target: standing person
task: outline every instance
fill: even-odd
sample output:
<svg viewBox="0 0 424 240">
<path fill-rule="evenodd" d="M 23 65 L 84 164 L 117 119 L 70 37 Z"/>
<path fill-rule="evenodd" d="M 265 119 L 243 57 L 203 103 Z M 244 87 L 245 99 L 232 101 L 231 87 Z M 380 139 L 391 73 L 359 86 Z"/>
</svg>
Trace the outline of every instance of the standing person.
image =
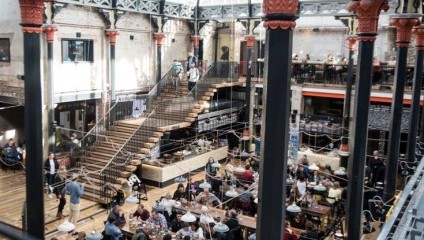
<svg viewBox="0 0 424 240">
<path fill-rule="evenodd" d="M 215 176 L 217 171 L 215 167 L 212 166 L 212 165 L 215 161 L 213 157 L 210 157 L 208 160 L 208 161 L 205 167 L 206 175 L 206 179 L 209 183 L 214 176 Z"/>
<path fill-rule="evenodd" d="M 173 61 L 172 74 L 173 83 L 175 90 L 175 94 L 178 95 L 179 93 L 179 86 L 183 70 L 181 63 L 176 60 Z"/>
<path fill-rule="evenodd" d="M 53 189 L 52 185 L 54 184 L 57 171 L 59 167 L 58 161 L 56 160 L 55 155 L 54 153 L 50 152 L 48 156 L 48 159 L 45 160 L 44 165 L 44 169 L 46 176 L 46 180 L 48 187 L 48 196 L 49 198 L 53 198 L 52 191 L 53 193 Z"/>
<path fill-rule="evenodd" d="M 72 181 L 66 184 L 63 190 L 62 189 L 62 194 L 66 194 L 70 195 L 70 214 L 68 218 L 69 222 L 73 223 L 76 226 L 78 219 L 80 211 L 80 199 L 84 192 L 84 185 L 86 184 L 82 183 L 81 185 L 77 184 L 76 180 L 78 179 L 78 175 L 74 172 L 72 175 Z M 76 235 L 79 233 L 74 230 L 70 232 L 72 235 Z"/>
<path fill-rule="evenodd" d="M 63 218 L 63 214 L 62 214 L 65 204 L 66 206 L 66 201 L 65 194 L 62 194 L 62 190 L 64 189 L 67 175 L 67 171 L 66 166 L 62 165 L 59 168 L 57 173 L 55 177 L 54 184 L 55 186 L 54 191 L 56 195 L 59 200 L 58 211 L 56 217 L 59 218 Z"/>
<path fill-rule="evenodd" d="M 199 80 L 200 76 L 199 70 L 196 68 L 195 63 L 193 63 L 190 65 L 190 69 L 188 73 L 189 76 L 188 89 L 190 91 L 195 87 L 198 80 Z"/>
<path fill-rule="evenodd" d="M 192 64 L 196 64 L 194 65 L 197 66 L 198 60 L 196 56 L 195 56 L 193 52 L 189 52 L 189 56 L 188 56 L 186 64 L 187 66 L 187 71 L 191 70 L 190 69 Z"/>
</svg>

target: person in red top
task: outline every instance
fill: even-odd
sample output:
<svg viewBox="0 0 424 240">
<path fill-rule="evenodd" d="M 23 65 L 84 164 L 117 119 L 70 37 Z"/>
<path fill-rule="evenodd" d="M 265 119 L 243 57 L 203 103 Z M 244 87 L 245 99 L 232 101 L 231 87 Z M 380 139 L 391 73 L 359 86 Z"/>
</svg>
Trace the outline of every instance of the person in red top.
<svg viewBox="0 0 424 240">
<path fill-rule="evenodd" d="M 141 204 L 137 207 L 139 208 L 132 214 L 130 214 L 130 218 L 136 217 L 137 219 L 139 218 L 143 221 L 145 221 L 149 219 L 150 218 L 150 214 L 148 210 L 144 208 L 144 206 L 145 205 Z"/>
<path fill-rule="evenodd" d="M 250 165 L 246 165 L 245 167 L 245 171 L 241 174 L 241 178 L 245 181 L 252 182 L 254 181 L 253 173 L 251 169 L 251 166 Z"/>
<path fill-rule="evenodd" d="M 290 223 L 291 222 L 285 221 L 284 228 L 284 238 L 282 239 L 287 240 L 297 240 L 298 238 L 298 236 L 293 232 L 294 231 L 290 229 Z"/>
</svg>

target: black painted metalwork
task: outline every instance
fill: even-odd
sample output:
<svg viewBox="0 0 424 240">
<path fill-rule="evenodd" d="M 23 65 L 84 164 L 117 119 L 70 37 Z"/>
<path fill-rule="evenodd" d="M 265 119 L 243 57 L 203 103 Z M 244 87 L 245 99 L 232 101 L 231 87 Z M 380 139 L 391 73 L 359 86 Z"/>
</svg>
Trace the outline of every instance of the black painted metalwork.
<svg viewBox="0 0 424 240">
<path fill-rule="evenodd" d="M 419 120 L 420 102 L 423 74 L 423 70 L 424 50 L 418 49 L 416 52 L 416 59 L 415 66 L 413 87 L 412 94 L 412 99 L 411 110 L 409 119 L 408 138 L 407 152 L 406 156 L 408 161 L 413 162 L 415 161 L 415 154 L 417 137 Z"/>
<path fill-rule="evenodd" d="M 392 199 L 395 195 L 397 174 L 399 153 L 400 145 L 400 140 L 401 122 L 398 117 L 402 115 L 403 98 L 404 94 L 406 69 L 408 48 L 409 47 L 398 47 L 396 66 L 395 72 L 394 89 L 392 100 L 391 111 L 391 119 L 389 136 L 388 141 L 387 161 L 385 175 L 385 197 L 386 201 Z"/>
<path fill-rule="evenodd" d="M 348 69 L 346 86 L 344 104 L 343 113 L 342 132 L 343 130 L 341 144 L 344 145 L 348 145 L 349 137 L 348 139 L 349 131 L 350 113 L 351 99 L 353 83 L 353 58 L 354 50 L 350 48 L 349 52 L 348 61 Z M 348 161 L 349 157 L 347 156 L 341 156 L 340 160 L 340 166 L 343 167 L 347 168 L 348 166 Z"/>
<path fill-rule="evenodd" d="M 247 55 L 246 74 L 246 86 L 245 97 L 246 105 L 245 118 L 245 122 L 249 122 L 250 111 L 251 103 L 250 105 L 251 97 L 251 80 L 252 60 L 252 49 L 253 48 L 249 47 L 247 49 Z"/>
<path fill-rule="evenodd" d="M 48 65 L 50 77 L 48 86 L 49 108 L 48 118 L 49 120 L 49 151 L 52 152 L 56 152 L 55 135 L 55 130 L 54 123 L 55 125 L 54 102 L 54 96 L 53 91 L 54 87 L 54 82 L 52 81 L 53 69 L 53 40 L 52 42 L 48 41 L 47 44 L 47 53 Z"/>
<path fill-rule="evenodd" d="M 111 90 L 111 100 L 113 103 L 116 99 L 116 91 L 115 93 L 116 85 L 116 62 L 115 64 L 116 58 L 116 48 L 114 43 L 112 44 L 110 44 L 110 56 L 111 80 L 111 84 L 110 82 Z"/>
<path fill-rule="evenodd" d="M 349 179 L 348 183 L 349 185 L 347 211 L 347 223 L 348 240 L 354 240 L 361 239 L 362 229 L 362 216 L 364 189 L 364 172 L 368 133 L 368 110 L 370 102 L 372 69 L 372 61 L 374 46 L 374 41 L 363 41 L 359 40 L 357 79 L 355 87 L 354 108 L 353 123 L 351 135 L 352 145 L 348 167 Z"/>
<path fill-rule="evenodd" d="M 44 224 L 39 224 L 44 222 L 44 198 L 43 153 L 42 110 L 41 74 L 40 34 L 34 33 L 24 32 L 24 63 L 25 85 L 25 129 L 27 158 L 26 165 L 26 186 L 27 208 L 31 210 L 27 211 L 28 229 L 28 234 L 40 239 L 44 239 Z"/>
<path fill-rule="evenodd" d="M 260 162 L 260 177 L 261 187 L 259 188 L 258 209 L 257 234 L 258 239 L 283 239 L 283 220 L 285 219 L 286 185 L 287 173 L 289 124 L 290 108 L 291 63 L 293 31 L 292 29 L 278 29 L 267 29 L 266 34 L 265 64 L 266 83 L 264 87 L 264 116 L 262 120 L 262 133 L 261 156 L 264 156 Z M 296 16 L 291 16 L 292 18 L 287 21 L 293 21 Z"/>
</svg>

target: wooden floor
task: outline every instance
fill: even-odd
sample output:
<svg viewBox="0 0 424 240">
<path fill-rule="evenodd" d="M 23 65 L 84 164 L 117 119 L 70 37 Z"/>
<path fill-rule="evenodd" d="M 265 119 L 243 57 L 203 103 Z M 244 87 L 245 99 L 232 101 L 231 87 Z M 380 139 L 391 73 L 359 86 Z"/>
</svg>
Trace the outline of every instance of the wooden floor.
<svg viewBox="0 0 424 240">
<path fill-rule="evenodd" d="M 23 171 L 6 171 L 0 170 L 0 200 L 1 198 L 0 211 L 1 221 L 6 224 L 18 229 L 22 229 L 22 219 L 21 217 L 23 205 L 26 197 L 25 176 Z M 49 199 L 47 194 L 44 194 L 45 228 L 45 232 L 48 233 L 56 230 L 58 225 L 64 220 L 56 219 L 57 208 L 59 201 L 55 196 Z M 89 200 L 81 199 L 81 219 L 85 216 L 91 215 L 97 212 L 104 212 L 104 209 L 101 209 L 97 203 Z M 63 213 L 65 217 L 69 215 L 69 205 L 66 205 Z M 6 238 L 0 238 L 1 240 Z"/>
<path fill-rule="evenodd" d="M 22 208 L 25 197 L 25 176 L 22 171 L 14 173 L 11 171 L 5 172 L 0 170 L 0 195 L 1 199 L 0 210 L 1 221 L 20 229 L 22 224 L 21 217 Z M 83 199 L 81 201 L 81 209 L 80 220 L 77 225 L 77 231 L 83 231 L 88 233 L 94 230 L 100 232 L 104 231 L 104 222 L 107 218 L 108 212 L 100 207 L 97 203 Z M 57 232 L 57 227 L 66 219 L 57 219 L 56 216 L 58 200 L 55 198 L 51 199 L 44 195 L 45 209 L 45 225 L 46 239 L 58 238 L 59 239 L 76 239 L 68 233 Z M 178 184 L 176 183 L 164 188 L 156 188 L 147 186 L 148 194 L 148 201 L 141 201 L 147 209 L 151 209 L 157 199 L 169 192 L 172 194 L 176 189 Z M 126 203 L 123 207 L 126 216 L 128 216 L 130 211 L 134 211 L 137 207 L 137 204 L 132 204 Z M 364 235 L 362 239 L 376 239 L 378 231 L 371 234 Z M 193 176 L 193 180 L 199 180 L 204 178 L 204 173 L 200 173 Z M 67 204 L 64 210 L 64 215 L 67 216 L 69 212 L 69 205 Z M 378 228 L 377 223 L 374 227 Z M 0 239 L 7 239 L 1 237 L 0 235 Z M 331 237 L 326 239 L 332 239 Z"/>
</svg>

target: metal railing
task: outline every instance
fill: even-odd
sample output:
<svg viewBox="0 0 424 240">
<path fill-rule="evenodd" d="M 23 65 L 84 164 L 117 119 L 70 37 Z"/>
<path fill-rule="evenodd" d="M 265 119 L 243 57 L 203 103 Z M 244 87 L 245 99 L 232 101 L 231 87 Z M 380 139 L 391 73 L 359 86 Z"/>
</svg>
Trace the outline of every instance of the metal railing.
<svg viewBox="0 0 424 240">
<path fill-rule="evenodd" d="M 414 174 L 407 183 L 399 200 L 390 217 L 383 226 L 377 240 L 399 239 L 422 239 L 419 237 L 423 237 L 423 233 L 422 229 L 413 229 L 417 225 L 414 222 L 418 216 L 414 216 L 414 211 L 416 215 L 417 208 L 424 202 L 424 194 L 422 190 L 424 181 L 423 177 L 424 173 L 424 161 L 421 159 L 420 163 L 417 167 Z"/>
<path fill-rule="evenodd" d="M 230 82 L 234 81 L 238 81 L 238 68 L 235 63 L 218 63 L 211 66 L 198 81 L 196 86 L 185 96 L 177 97 L 169 97 L 164 95 L 169 88 L 170 81 L 172 81 L 172 76 L 169 71 L 156 86 L 151 91 L 146 98 L 147 110 L 141 118 L 141 124 L 120 147 L 109 162 L 100 172 L 101 186 L 101 198 L 106 202 L 111 202 L 113 194 L 111 189 L 107 184 L 122 176 L 121 174 L 125 171 L 133 159 L 138 157 L 137 154 L 141 154 L 141 148 L 149 150 L 153 147 L 159 144 L 161 133 L 170 128 L 172 129 L 181 127 L 181 123 L 194 121 L 194 119 L 187 119 L 191 111 L 213 84 L 221 83 L 225 80 Z"/>
<path fill-rule="evenodd" d="M 343 63 L 338 63 L 330 64 L 323 62 L 314 61 L 300 62 L 293 61 L 292 66 L 292 79 L 293 83 L 302 84 L 318 84 L 326 86 L 327 85 L 335 85 L 346 86 L 348 75 L 348 65 Z M 382 62 L 381 64 L 373 67 L 372 86 L 378 86 L 382 90 L 391 90 L 393 86 L 395 66 Z M 251 64 L 252 70 L 252 81 L 259 83 L 263 83 L 264 63 L 262 62 L 256 61 Z M 412 87 L 414 71 L 414 66 L 408 64 L 407 68 L 406 79 L 406 87 Z M 246 61 L 240 61 L 240 76 L 246 76 Z M 354 76 L 356 72 L 356 64 L 352 67 Z"/>
</svg>

